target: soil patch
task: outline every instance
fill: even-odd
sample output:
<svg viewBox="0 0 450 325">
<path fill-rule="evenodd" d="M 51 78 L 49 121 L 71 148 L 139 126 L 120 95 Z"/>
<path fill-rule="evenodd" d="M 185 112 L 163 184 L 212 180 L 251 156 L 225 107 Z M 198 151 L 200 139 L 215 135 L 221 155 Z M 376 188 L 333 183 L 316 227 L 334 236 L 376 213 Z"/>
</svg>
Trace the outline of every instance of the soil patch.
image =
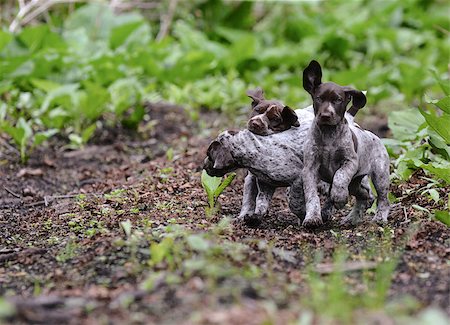
<svg viewBox="0 0 450 325">
<path fill-rule="evenodd" d="M 303 229 L 288 209 L 283 189 L 277 190 L 269 214 L 260 227 L 254 229 L 230 220 L 239 214 L 245 171 L 239 171 L 236 179 L 221 197 L 222 212 L 213 218 L 205 215 L 206 198 L 200 183 L 201 166 L 207 146 L 217 131 L 200 128 L 189 120 L 181 108 L 169 105 L 149 105 L 152 126 L 139 134 L 116 131 L 100 130 L 93 143 L 80 150 L 66 150 L 59 142 L 33 152 L 27 167 L 20 165 L 14 151 L 5 144 L 0 167 L 0 293 L 16 306 L 16 312 L 10 322 L 75 323 L 94 324 L 104 322 L 238 324 L 259 324 L 268 320 L 281 324 L 298 319 L 302 312 L 298 302 L 312 293 L 307 281 L 308 272 L 319 262 L 326 267 L 332 264 L 337 252 L 344 250 L 348 261 L 360 262 L 370 268 L 386 258 L 398 259 L 388 297 L 391 301 L 409 294 L 422 306 L 439 306 L 450 316 L 448 270 L 450 234 L 446 226 L 429 218 L 425 213 L 414 208 L 413 203 L 432 210 L 438 206 L 419 192 L 425 181 L 422 174 L 415 174 L 408 183 L 392 185 L 391 190 L 400 200 L 393 205 L 388 226 L 379 227 L 368 221 L 349 230 L 339 226 L 339 219 L 349 212 L 350 206 L 336 214 L 331 222 L 314 231 Z M 164 237 L 160 232 L 171 230 L 175 241 L 200 253 L 205 240 L 190 235 L 208 233 L 210 243 L 219 243 L 214 256 L 178 252 L 176 244 L 172 249 L 173 256 L 155 264 L 154 255 Z M 200 269 L 195 268 L 194 262 L 226 259 L 234 273 L 225 274 L 208 264 L 202 264 Z M 347 282 L 357 291 L 362 285 L 361 274 L 364 267 L 355 273 L 349 272 Z M 190 236 L 177 234 L 177 226 Z M 190 265 L 180 258 L 187 258 L 185 254 L 189 254 Z M 129 233 L 125 230 L 128 219 L 131 226 Z M 441 188 L 442 196 L 450 188 Z"/>
</svg>

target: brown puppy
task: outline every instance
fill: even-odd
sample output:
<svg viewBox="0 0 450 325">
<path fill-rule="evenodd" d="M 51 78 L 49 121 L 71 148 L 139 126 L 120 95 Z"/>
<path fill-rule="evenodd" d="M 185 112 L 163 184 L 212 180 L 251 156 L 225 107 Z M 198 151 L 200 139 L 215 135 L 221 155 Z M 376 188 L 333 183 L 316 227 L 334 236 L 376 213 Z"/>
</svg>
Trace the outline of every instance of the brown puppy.
<svg viewBox="0 0 450 325">
<path fill-rule="evenodd" d="M 252 112 L 249 120 L 247 126 L 250 131 L 258 135 L 268 135 L 281 132 L 289 129 L 293 126 L 298 127 L 299 125 L 298 117 L 294 110 L 284 105 L 280 102 L 275 100 L 265 100 L 262 88 L 255 88 L 257 89 L 247 91 L 247 95 L 253 100 L 252 105 Z"/>
</svg>

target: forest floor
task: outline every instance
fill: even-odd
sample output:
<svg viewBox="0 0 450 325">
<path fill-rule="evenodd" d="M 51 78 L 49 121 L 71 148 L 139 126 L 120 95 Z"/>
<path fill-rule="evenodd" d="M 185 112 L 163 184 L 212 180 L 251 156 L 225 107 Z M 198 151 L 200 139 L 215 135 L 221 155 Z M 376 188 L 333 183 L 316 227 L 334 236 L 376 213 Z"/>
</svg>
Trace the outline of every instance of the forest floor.
<svg viewBox="0 0 450 325">
<path fill-rule="evenodd" d="M 421 173 L 415 173 L 409 182 L 392 184 L 391 191 L 398 199 L 392 206 L 388 224 L 382 227 L 367 221 L 351 229 L 339 227 L 339 221 L 350 209 L 350 204 L 336 214 L 332 220 L 317 230 L 304 230 L 290 212 L 282 189 L 277 191 L 268 216 L 258 228 L 250 228 L 232 219 L 239 214 L 245 172 L 241 171 L 221 197 L 222 211 L 214 217 L 205 216 L 206 196 L 200 182 L 201 166 L 208 144 L 219 130 L 212 116 L 200 127 L 175 106 L 149 105 L 151 124 L 145 138 L 122 130 L 100 130 L 93 142 L 82 149 L 70 150 L 55 139 L 48 147 L 35 150 L 27 165 L 21 165 L 14 149 L 2 141 L 0 163 L 0 294 L 0 323 L 91 324 L 157 323 L 167 324 L 308 324 L 312 322 L 351 323 L 363 319 L 365 323 L 389 324 L 414 317 L 416 322 L 440 314 L 450 316 L 449 283 L 450 231 L 445 225 L 431 218 L 420 206 L 431 211 L 437 206 L 421 192 L 428 182 Z M 443 195 L 450 188 L 441 188 Z"/>
</svg>

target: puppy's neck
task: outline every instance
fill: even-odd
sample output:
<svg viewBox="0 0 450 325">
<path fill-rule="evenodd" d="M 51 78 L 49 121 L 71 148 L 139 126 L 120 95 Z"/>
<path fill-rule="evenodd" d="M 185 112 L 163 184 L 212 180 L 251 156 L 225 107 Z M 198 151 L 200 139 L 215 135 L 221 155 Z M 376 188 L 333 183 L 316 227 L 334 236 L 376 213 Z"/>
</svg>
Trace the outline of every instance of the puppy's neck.
<svg viewBox="0 0 450 325">
<path fill-rule="evenodd" d="M 343 134 L 343 131 L 348 128 L 348 123 L 347 121 L 344 117 L 338 124 L 334 125 L 319 124 L 316 117 L 314 121 L 314 128 L 321 138 L 325 139 L 330 138 L 334 138 Z"/>
</svg>

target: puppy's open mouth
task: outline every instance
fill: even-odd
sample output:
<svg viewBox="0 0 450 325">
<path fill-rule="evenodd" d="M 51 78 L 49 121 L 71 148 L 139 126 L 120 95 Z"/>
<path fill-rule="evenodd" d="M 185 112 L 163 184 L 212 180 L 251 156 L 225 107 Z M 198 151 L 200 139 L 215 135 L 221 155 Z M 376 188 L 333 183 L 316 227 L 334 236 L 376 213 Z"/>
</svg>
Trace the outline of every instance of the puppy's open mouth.
<svg viewBox="0 0 450 325">
<path fill-rule="evenodd" d="M 214 162 L 210 159 L 207 157 L 206 157 L 203 163 L 203 168 L 207 173 L 209 176 L 220 177 L 224 176 L 226 174 L 231 170 L 227 169 L 220 169 L 214 168 Z"/>
</svg>

